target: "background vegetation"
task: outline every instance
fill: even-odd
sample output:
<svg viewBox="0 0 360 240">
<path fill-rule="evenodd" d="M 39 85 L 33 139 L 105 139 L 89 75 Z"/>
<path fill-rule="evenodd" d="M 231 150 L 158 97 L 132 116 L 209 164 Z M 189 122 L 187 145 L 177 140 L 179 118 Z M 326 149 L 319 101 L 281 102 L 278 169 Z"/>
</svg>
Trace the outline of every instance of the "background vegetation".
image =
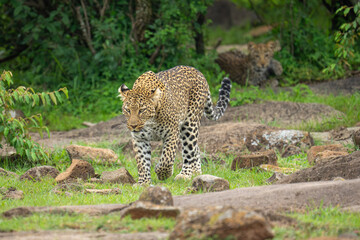
<svg viewBox="0 0 360 240">
<path fill-rule="evenodd" d="M 224 43 L 243 44 L 251 40 L 260 42 L 275 39 L 280 41 L 282 48 L 276 57 L 284 65 L 284 73 L 279 82 L 283 85 L 293 85 L 304 82 L 319 81 L 346 76 L 359 69 L 360 57 L 356 50 L 359 50 L 359 41 L 335 42 L 334 37 L 336 32 L 347 39 L 351 36 L 358 36 L 359 16 L 353 8 L 355 1 L 311 0 L 307 1 L 295 0 L 288 1 L 274 0 L 233 0 L 237 5 L 255 11 L 259 21 L 250 22 L 244 26 L 235 26 L 227 30 L 209 26 L 210 21 L 205 18 L 209 6 L 213 4 L 213 0 L 191 1 L 139 0 L 110 2 L 97 0 L 50 1 L 0 0 L 0 9 L 1 28 L 0 37 L 0 70 L 11 70 L 14 75 L 15 87 L 21 85 L 30 86 L 37 90 L 44 91 L 65 87 L 69 89 L 70 100 L 58 108 L 40 107 L 37 111 L 42 111 L 51 129 L 63 130 L 78 127 L 84 119 L 96 122 L 108 119 L 120 113 L 121 103 L 116 97 L 116 89 L 123 83 L 132 84 L 140 74 L 147 70 L 160 71 L 181 64 L 194 66 L 204 73 L 213 90 L 218 86 L 223 75 L 214 61 L 216 54 L 213 50 L 206 50 L 205 46 L 211 46 L 220 36 Z M 246 33 L 251 28 L 265 24 L 274 26 L 273 31 L 259 37 L 253 37 Z M 354 53 L 346 56 L 346 64 L 339 64 L 339 56 L 335 55 L 336 46 L 350 46 L 345 51 Z M 343 5 L 350 7 L 345 15 L 335 11 Z M 27 115 L 35 111 L 25 106 L 19 106 Z M 350 28 L 339 29 L 343 23 L 353 23 Z M 347 30 L 352 32 L 345 36 Z M 60 122 L 59 113 L 63 116 Z"/>
</svg>

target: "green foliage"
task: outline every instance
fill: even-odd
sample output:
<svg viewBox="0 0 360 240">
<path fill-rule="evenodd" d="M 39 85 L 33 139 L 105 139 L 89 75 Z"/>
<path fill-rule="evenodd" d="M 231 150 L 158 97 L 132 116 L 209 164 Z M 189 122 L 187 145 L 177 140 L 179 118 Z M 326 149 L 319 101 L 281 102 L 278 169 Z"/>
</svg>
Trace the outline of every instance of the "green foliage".
<svg viewBox="0 0 360 240">
<path fill-rule="evenodd" d="M 39 114 L 24 118 L 20 117 L 16 118 L 11 114 L 14 109 L 15 111 L 16 104 L 24 104 L 34 106 L 41 104 L 44 105 L 56 104 L 63 102 L 63 98 L 60 93 L 60 91 L 64 93 L 67 99 L 68 95 L 68 92 L 66 88 L 62 88 L 57 91 L 49 92 L 36 92 L 31 88 L 27 88 L 23 86 L 19 86 L 18 88 L 14 89 L 9 88 L 13 82 L 12 77 L 12 73 L 8 71 L 4 71 L 1 75 L 0 80 L 0 141 L 5 140 L 10 145 L 14 147 L 19 155 L 26 158 L 32 162 L 41 161 L 46 162 L 50 156 L 40 147 L 38 143 L 33 142 L 29 134 L 29 130 L 37 130 L 43 138 L 43 130 L 47 131 L 50 136 L 49 131 L 43 124 L 42 116 Z M 3 147 L 1 143 L 0 145 L 1 149 Z"/>
<path fill-rule="evenodd" d="M 0 64 L 0 68 L 8 68 L 17 69 L 14 79 L 16 85 L 30 84 L 37 89 L 52 89 L 66 86 L 69 90 L 72 97 L 71 101 L 61 106 L 62 113 L 87 119 L 89 115 L 101 115 L 106 118 L 116 113 L 120 113 L 121 103 L 117 98 L 117 89 L 123 82 L 131 86 L 140 74 L 149 70 L 158 71 L 170 68 L 180 64 L 190 65 L 190 60 L 203 57 L 197 55 L 194 50 L 194 38 L 195 32 L 201 32 L 206 25 L 199 26 L 196 21 L 199 14 L 205 14 L 208 6 L 213 0 L 199 1 L 170 1 L 160 0 L 150 1 L 152 6 L 151 18 L 145 29 L 145 41 L 136 41 L 132 36 L 137 13 L 135 1 L 78 1 L 64 2 L 51 0 L 44 2 L 45 6 L 22 1 L 0 1 L 0 14 L 4 27 L 0 35 L 0 40 L 3 44 L 0 48 L 0 59 L 4 56 L 10 56 L 18 54 L 17 58 Z M 41 108 L 42 111 L 48 112 L 48 108 Z M 64 128 L 70 128 L 75 126 L 71 125 Z"/>
<path fill-rule="evenodd" d="M 355 50 L 354 48 L 360 35 L 360 2 L 357 2 L 353 7 L 343 6 L 336 11 L 336 15 L 342 13 L 346 17 L 350 11 L 353 11 L 356 17 L 352 22 L 343 23 L 340 27 L 339 31 L 335 32 L 334 39 L 336 44 L 335 47 L 335 55 L 337 59 L 337 62 L 330 65 L 324 69 L 323 73 L 332 72 L 338 72 L 341 67 L 349 69 L 351 66 L 349 62 L 350 60 L 354 59 L 354 54 Z"/>
</svg>

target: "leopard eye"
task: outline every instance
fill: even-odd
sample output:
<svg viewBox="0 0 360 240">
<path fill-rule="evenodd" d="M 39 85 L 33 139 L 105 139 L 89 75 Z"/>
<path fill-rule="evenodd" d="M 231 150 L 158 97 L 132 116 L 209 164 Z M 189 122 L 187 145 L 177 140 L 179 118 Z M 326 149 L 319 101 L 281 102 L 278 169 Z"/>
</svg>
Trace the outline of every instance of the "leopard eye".
<svg viewBox="0 0 360 240">
<path fill-rule="evenodd" d="M 130 112 L 129 108 L 125 107 L 123 109 L 126 113 L 130 113 Z"/>
<path fill-rule="evenodd" d="M 143 109 L 139 109 L 139 114 L 143 113 L 146 109 L 147 108 L 141 108 Z"/>
</svg>

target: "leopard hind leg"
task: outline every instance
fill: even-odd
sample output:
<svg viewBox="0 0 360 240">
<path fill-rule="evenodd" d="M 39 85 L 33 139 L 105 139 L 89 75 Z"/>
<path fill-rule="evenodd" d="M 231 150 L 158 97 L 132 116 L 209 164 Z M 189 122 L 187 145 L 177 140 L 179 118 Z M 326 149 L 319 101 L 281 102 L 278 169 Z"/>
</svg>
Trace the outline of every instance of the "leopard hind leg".
<svg viewBox="0 0 360 240">
<path fill-rule="evenodd" d="M 192 121 L 186 120 L 181 128 L 180 135 L 181 140 L 182 144 L 182 153 L 183 163 L 181 172 L 176 176 L 175 180 L 182 179 L 190 179 L 193 174 L 201 174 L 201 170 L 200 151 L 198 145 L 198 136 L 200 121 Z"/>
</svg>

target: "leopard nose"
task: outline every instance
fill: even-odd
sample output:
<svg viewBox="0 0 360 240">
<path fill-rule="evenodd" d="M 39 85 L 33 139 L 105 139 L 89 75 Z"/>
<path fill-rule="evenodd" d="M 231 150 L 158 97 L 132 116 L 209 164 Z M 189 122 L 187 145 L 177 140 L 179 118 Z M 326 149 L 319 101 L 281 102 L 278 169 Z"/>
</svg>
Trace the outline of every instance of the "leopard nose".
<svg viewBox="0 0 360 240">
<path fill-rule="evenodd" d="M 132 129 L 134 129 L 138 126 L 136 125 L 130 125 L 131 130 Z"/>
</svg>

